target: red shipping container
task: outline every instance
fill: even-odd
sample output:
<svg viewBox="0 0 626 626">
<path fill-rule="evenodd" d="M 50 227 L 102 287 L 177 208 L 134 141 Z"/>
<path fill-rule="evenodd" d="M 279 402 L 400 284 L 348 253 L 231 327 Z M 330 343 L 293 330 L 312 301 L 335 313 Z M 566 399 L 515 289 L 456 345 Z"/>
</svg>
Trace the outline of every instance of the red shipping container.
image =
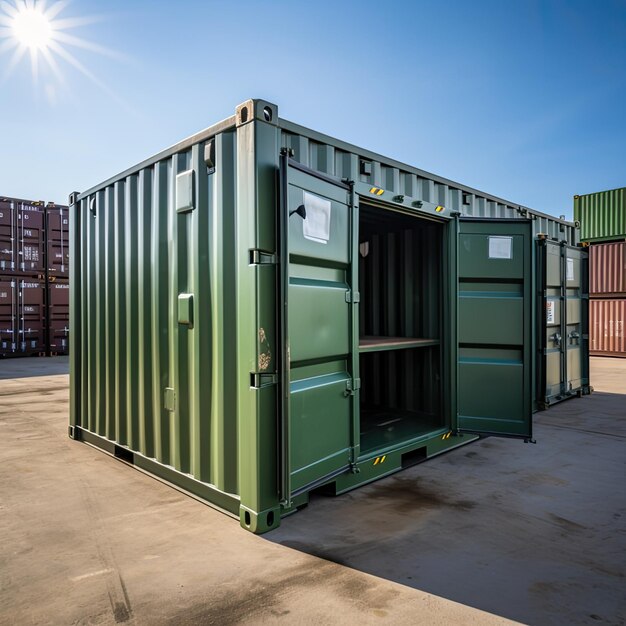
<svg viewBox="0 0 626 626">
<path fill-rule="evenodd" d="M 17 349 L 18 333 L 18 297 L 15 278 L 8 276 L 0 276 L 0 356 L 11 356 L 15 354 Z"/>
<path fill-rule="evenodd" d="M 605 297 L 611 297 L 626 298 L 626 241 L 619 242 L 595 244 L 590 246 L 589 267 L 590 294 Z"/>
<path fill-rule="evenodd" d="M 46 208 L 46 225 L 47 239 L 46 243 L 47 265 L 48 277 L 52 279 L 55 277 L 69 277 L 69 210 L 67 206 L 57 206 L 50 202 Z"/>
<path fill-rule="evenodd" d="M 69 282 L 66 280 L 58 280 L 48 283 L 48 292 L 47 303 L 48 337 L 49 353 L 52 355 L 69 353 Z"/>
<path fill-rule="evenodd" d="M 626 339 L 625 335 L 626 315 L 626 299 L 591 299 L 590 304 L 590 354 L 620 357 L 626 357 Z"/>
</svg>

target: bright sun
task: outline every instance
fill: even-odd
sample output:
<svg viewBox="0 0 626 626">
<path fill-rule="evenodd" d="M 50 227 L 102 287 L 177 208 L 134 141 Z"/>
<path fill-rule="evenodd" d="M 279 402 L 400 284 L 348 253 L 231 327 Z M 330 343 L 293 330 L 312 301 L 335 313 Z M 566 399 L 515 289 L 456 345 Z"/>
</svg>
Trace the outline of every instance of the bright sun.
<svg viewBox="0 0 626 626">
<path fill-rule="evenodd" d="M 11 26 L 18 41 L 29 48 L 40 49 L 47 48 L 52 36 L 52 29 L 51 22 L 39 8 L 22 6 L 18 8 L 18 12 L 13 18 Z"/>
<path fill-rule="evenodd" d="M 127 60 L 123 56 L 90 40 L 68 32 L 77 27 L 101 21 L 104 16 L 60 17 L 68 4 L 68 0 L 58 0 L 51 2 L 47 0 L 0 0 L 0 55 L 9 54 L 8 62 L 4 63 L 4 72 L 0 72 L 0 84 L 8 79 L 19 65 L 23 58 L 29 58 L 33 83 L 37 86 L 40 75 L 46 72 L 45 85 L 47 94 L 55 93 L 58 87 L 65 85 L 65 78 L 62 71 L 62 64 L 65 63 L 73 67 L 105 91 L 113 95 L 107 87 L 93 75 L 70 49 L 77 48 L 123 60 Z"/>
</svg>

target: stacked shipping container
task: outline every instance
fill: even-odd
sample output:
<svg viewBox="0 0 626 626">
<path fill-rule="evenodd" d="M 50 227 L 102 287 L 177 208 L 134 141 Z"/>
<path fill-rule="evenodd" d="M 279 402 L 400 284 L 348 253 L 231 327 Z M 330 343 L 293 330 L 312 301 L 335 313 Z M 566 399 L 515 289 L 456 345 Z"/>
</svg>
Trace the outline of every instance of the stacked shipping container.
<svg viewBox="0 0 626 626">
<path fill-rule="evenodd" d="M 67 207 L 58 207 L 51 203 L 46 207 L 43 202 L 1 197 L 0 202 L 0 357 L 15 356 L 44 355 L 48 353 L 67 353 L 69 348 L 68 337 L 69 318 L 68 311 L 68 249 L 67 242 L 69 230 Z"/>
<path fill-rule="evenodd" d="M 590 244 L 589 266 L 590 270 L 590 354 L 597 355 L 626 357 L 626 188 L 574 197 L 574 217 L 581 222 L 581 239 Z"/>
</svg>

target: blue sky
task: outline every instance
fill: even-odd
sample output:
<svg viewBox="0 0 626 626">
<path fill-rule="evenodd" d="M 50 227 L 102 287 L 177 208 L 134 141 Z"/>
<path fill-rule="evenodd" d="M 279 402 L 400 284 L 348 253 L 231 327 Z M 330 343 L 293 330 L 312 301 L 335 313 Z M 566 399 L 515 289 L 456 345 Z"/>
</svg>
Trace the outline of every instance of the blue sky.
<svg viewBox="0 0 626 626">
<path fill-rule="evenodd" d="M 276 102 L 282 117 L 474 187 L 548 213 L 571 215 L 572 196 L 626 185 L 626 0 L 418 1 L 239 1 L 167 2 L 73 0 L 59 17 L 103 16 L 97 22 L 76 27 L 68 32 L 116 52 L 112 57 L 75 47 L 66 47 L 106 88 L 100 86 L 62 60 L 63 85 L 43 69 L 35 86 L 27 61 L 23 61 L 0 87 L 0 195 L 66 202 L 69 191 L 83 190 L 167 146 L 233 113 L 237 104 L 253 96 Z M 10 56 L 0 55 L 0 76 Z"/>
</svg>

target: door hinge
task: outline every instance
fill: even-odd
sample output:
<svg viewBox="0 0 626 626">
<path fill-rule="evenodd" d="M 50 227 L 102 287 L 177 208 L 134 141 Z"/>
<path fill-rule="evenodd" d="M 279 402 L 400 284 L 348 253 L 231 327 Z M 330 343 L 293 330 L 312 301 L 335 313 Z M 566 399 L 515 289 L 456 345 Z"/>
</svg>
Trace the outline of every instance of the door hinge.
<svg viewBox="0 0 626 626">
<path fill-rule="evenodd" d="M 346 291 L 345 295 L 345 299 L 347 303 L 359 303 L 360 301 L 360 293 L 357 291 Z"/>
<path fill-rule="evenodd" d="M 250 259 L 249 263 L 252 265 L 275 265 L 277 262 L 277 258 L 275 254 L 269 253 L 261 250 L 255 249 L 249 249 Z"/>
<path fill-rule="evenodd" d="M 271 385 L 277 384 L 278 380 L 278 375 L 275 373 L 257 373 L 251 372 L 250 376 L 251 380 L 250 386 L 253 388 L 259 388 Z"/>
<path fill-rule="evenodd" d="M 347 397 L 350 396 L 354 396 L 356 392 L 361 388 L 361 378 L 351 379 L 346 381 L 346 389 L 343 394 Z"/>
</svg>

